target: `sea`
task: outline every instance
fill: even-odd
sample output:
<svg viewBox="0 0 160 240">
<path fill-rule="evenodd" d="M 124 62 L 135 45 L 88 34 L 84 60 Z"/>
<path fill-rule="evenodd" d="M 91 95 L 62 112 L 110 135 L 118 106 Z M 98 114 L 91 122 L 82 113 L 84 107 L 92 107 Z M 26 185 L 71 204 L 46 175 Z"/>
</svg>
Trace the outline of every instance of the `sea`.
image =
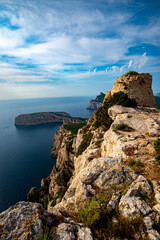
<svg viewBox="0 0 160 240">
<path fill-rule="evenodd" d="M 0 212 L 4 211 L 17 202 L 26 200 L 27 194 L 31 187 L 40 187 L 41 179 L 48 176 L 56 162 L 56 158 L 54 159 L 50 157 L 51 147 L 53 143 L 53 137 L 61 125 L 60 123 L 49 124 L 27 127 L 16 128 L 14 124 L 15 117 L 22 113 L 45 112 L 65 111 L 74 117 L 78 117 L 89 118 L 93 112 L 86 109 L 90 100 L 94 97 L 90 96 L 91 97 L 70 97 L 48 98 L 34 99 L 12 100 L 1 100 L 0 103 Z"/>
</svg>

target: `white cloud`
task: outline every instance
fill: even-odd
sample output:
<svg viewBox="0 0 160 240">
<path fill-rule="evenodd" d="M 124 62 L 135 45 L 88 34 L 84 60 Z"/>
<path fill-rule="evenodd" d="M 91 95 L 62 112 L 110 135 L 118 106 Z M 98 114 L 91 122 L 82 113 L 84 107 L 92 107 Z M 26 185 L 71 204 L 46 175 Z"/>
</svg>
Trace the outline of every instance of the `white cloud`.
<svg viewBox="0 0 160 240">
<path fill-rule="evenodd" d="M 148 61 L 148 57 L 146 55 L 146 51 L 142 56 L 139 61 L 138 67 L 139 69 L 144 66 L 147 62 Z"/>
<path fill-rule="evenodd" d="M 47 79 L 71 79 L 75 81 L 79 78 L 83 78 L 93 76 L 122 74 L 130 68 L 143 70 L 148 63 L 152 62 L 152 58 L 147 56 L 145 52 L 142 56 L 134 54 L 128 57 L 128 49 L 141 42 L 152 44 L 159 46 L 160 32 L 160 18 L 149 17 L 147 23 L 139 25 L 127 21 L 134 16 L 134 12 L 129 9 L 124 10 L 123 14 L 116 4 L 127 4 L 135 1 L 127 0 L 120 1 L 112 0 L 72 1 L 46 0 L 37 1 L 29 0 L 20 3 L 19 0 L 1 0 L 0 4 L 4 6 L 0 13 L 0 18 L 8 20 L 8 25 L 4 26 L 0 28 L 0 55 L 5 55 L 5 57 L 0 59 L 0 80 L 8 83 L 35 82 L 40 83 L 51 80 Z M 28 66 L 30 63 L 38 68 L 24 69 L 24 65 Z M 110 66 L 103 70 L 99 71 L 98 66 Z M 135 13 L 139 10 L 137 5 Z M 154 63 L 158 59 L 154 57 Z M 113 12 L 112 3 L 115 7 Z M 18 27 L 13 30 L 12 26 Z M 84 64 L 82 66 L 78 65 L 80 63 Z"/>
<path fill-rule="evenodd" d="M 131 60 L 130 59 L 128 66 L 129 69 L 132 65 L 133 61 Z"/>
</svg>

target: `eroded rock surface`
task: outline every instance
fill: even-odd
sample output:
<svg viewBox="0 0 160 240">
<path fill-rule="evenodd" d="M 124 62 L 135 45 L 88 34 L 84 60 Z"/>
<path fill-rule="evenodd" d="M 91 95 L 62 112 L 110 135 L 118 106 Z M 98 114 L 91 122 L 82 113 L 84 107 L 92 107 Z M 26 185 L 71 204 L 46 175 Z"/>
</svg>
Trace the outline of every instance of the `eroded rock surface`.
<svg viewBox="0 0 160 240">
<path fill-rule="evenodd" d="M 42 205 L 35 203 L 20 202 L 15 205 L 11 207 L 7 210 L 1 213 L 0 216 L 0 239 L 2 240 L 15 239 L 15 240 L 34 239 L 41 232 L 43 232 L 43 225 L 42 218 L 43 210 Z"/>
<path fill-rule="evenodd" d="M 115 93 L 121 91 L 127 93 L 129 98 L 134 99 L 135 99 L 139 106 L 143 106 L 156 107 L 156 105 L 152 90 L 151 86 L 152 84 L 152 77 L 150 74 L 146 73 L 141 73 L 133 75 L 127 74 L 126 74 L 118 78 L 117 79 L 114 84 L 112 90 L 108 91 L 105 97 L 105 99 L 107 99 Z"/>
<path fill-rule="evenodd" d="M 109 188 L 109 186 L 116 185 L 120 185 L 131 180 L 135 179 L 137 176 L 133 171 L 133 170 L 128 167 L 124 164 L 122 160 L 117 159 L 113 158 L 96 158 L 89 162 L 87 166 L 87 167 L 80 171 L 78 175 L 75 175 L 70 186 L 65 195 L 62 201 L 54 207 L 54 209 L 59 210 L 64 209 L 67 211 L 76 211 L 81 208 L 83 207 L 89 202 L 90 198 L 96 195 L 96 188 L 103 190 L 105 190 Z"/>
</svg>

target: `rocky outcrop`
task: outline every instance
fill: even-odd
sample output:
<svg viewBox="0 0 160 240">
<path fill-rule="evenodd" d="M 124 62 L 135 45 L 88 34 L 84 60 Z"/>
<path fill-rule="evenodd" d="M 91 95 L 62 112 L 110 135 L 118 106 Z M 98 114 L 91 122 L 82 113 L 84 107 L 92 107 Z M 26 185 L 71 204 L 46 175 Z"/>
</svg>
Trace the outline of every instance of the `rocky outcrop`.
<svg viewBox="0 0 160 240">
<path fill-rule="evenodd" d="M 105 157 L 108 156 L 113 157 L 117 157 L 122 158 L 128 160 L 132 158 L 135 160 L 141 159 L 142 162 L 145 163 L 145 159 L 154 159 L 154 142 L 160 134 L 160 110 L 152 108 L 140 108 L 136 109 L 119 106 L 112 106 L 108 111 L 109 115 L 114 121 L 111 126 L 109 130 L 104 134 L 104 140 L 101 146 L 101 155 Z M 117 126 L 120 124 L 125 124 L 133 129 L 130 132 L 126 131 L 120 130 L 116 132 L 114 130 L 115 126 Z"/>
<path fill-rule="evenodd" d="M 119 186 L 136 178 L 136 174 L 134 174 L 133 170 L 128 167 L 124 165 L 123 161 L 118 159 L 102 158 L 95 159 L 88 163 L 87 167 L 83 168 L 79 173 L 80 174 L 75 174 L 71 184 L 64 197 L 62 201 L 53 208 L 57 210 L 63 209 L 66 211 L 73 212 L 77 211 L 87 205 L 92 197 L 97 194 L 96 189 L 102 190 L 106 190 L 115 185 L 119 185 Z"/>
<path fill-rule="evenodd" d="M 101 108 L 105 95 L 104 93 L 100 92 L 99 96 L 98 94 L 97 97 L 96 96 L 95 100 L 91 100 L 87 108 L 89 110 L 97 110 L 100 106 Z"/>
<path fill-rule="evenodd" d="M 84 224 L 79 224 L 68 218 L 63 217 L 61 213 L 57 212 L 51 213 L 44 210 L 41 204 L 25 202 L 20 202 L 0 214 L 0 240 L 10 240 L 8 239 L 16 240 L 26 240 L 30 239 L 33 240 L 38 239 L 42 239 L 43 234 L 48 234 L 50 237 L 50 239 L 73 240 L 73 239 L 86 240 L 93 240 L 93 238 L 91 230 L 83 225 Z"/>
<path fill-rule="evenodd" d="M 3 240 L 10 240 L 8 239 L 16 240 L 20 240 L 35 239 L 45 231 L 45 226 L 52 228 L 56 227 L 58 222 L 60 223 L 64 221 L 63 217 L 58 215 L 52 214 L 44 210 L 41 204 L 25 202 L 18 202 L 18 203 L 0 214 L 0 239 Z M 55 232 L 54 228 L 52 231 Z"/>
<path fill-rule="evenodd" d="M 128 94 L 128 97 L 132 99 L 135 99 L 137 103 L 139 106 L 143 106 L 156 107 L 156 105 L 152 90 L 151 86 L 152 84 L 152 77 L 150 74 L 146 73 L 136 73 L 138 74 L 129 75 L 131 74 L 126 74 L 121 77 L 117 78 L 113 86 L 113 89 L 107 92 L 105 99 L 109 99 L 113 94 L 118 92 L 121 91 Z"/>
<path fill-rule="evenodd" d="M 86 121 L 86 119 L 80 118 L 74 118 L 70 116 L 70 114 L 63 112 L 40 112 L 38 113 L 24 114 L 18 115 L 15 119 L 15 126 L 31 126 L 43 124 L 52 123 L 62 123 L 66 124 L 73 123 L 85 123 Z"/>
<path fill-rule="evenodd" d="M 73 221 L 72 224 L 68 223 L 62 223 L 58 226 L 57 231 L 58 232 L 56 232 L 59 237 L 60 240 L 71 240 L 75 239 L 84 240 L 93 240 L 93 236 L 91 230 L 89 228 L 82 226 L 84 225 L 78 224 L 73 224 Z"/>
<path fill-rule="evenodd" d="M 159 231 L 160 225 L 160 169 L 155 160 L 155 154 L 154 143 L 160 135 L 160 110 L 153 107 L 138 106 L 137 108 L 124 107 L 116 105 L 106 110 L 103 105 L 101 110 L 107 111 L 106 120 L 110 124 L 96 126 L 96 113 L 88 120 L 87 125 L 80 129 L 77 135 L 63 126 L 61 126 L 55 136 L 51 154 L 53 157 L 57 157 L 57 162 L 48 178 L 41 180 L 41 189 L 32 188 L 28 195 L 28 200 L 41 202 L 47 210 L 44 210 L 41 205 L 32 203 L 22 203 L 13 207 L 17 215 L 12 212 L 12 208 L 4 212 L 0 216 L 0 233 L 4 238 L 9 239 L 10 235 L 5 235 L 7 230 L 7 221 L 10 228 L 10 219 L 15 218 L 21 232 L 17 239 L 21 239 L 22 232 L 27 233 L 30 239 L 38 233 L 34 229 L 44 230 L 44 225 L 47 225 L 51 231 L 51 239 L 77 239 L 81 240 L 98 239 L 148 239 L 153 240 L 160 239 Z M 144 89 L 149 89 L 148 85 L 151 81 L 146 79 L 151 79 L 149 74 L 138 74 L 126 77 L 129 85 L 118 83 L 135 96 L 133 92 L 129 90 L 131 86 L 135 87 L 144 84 Z M 34 228 L 29 234 L 29 230 L 28 224 L 26 229 L 20 225 L 18 215 L 20 213 L 28 221 L 27 215 L 34 223 Z M 80 220 L 92 227 L 78 223 Z M 40 209 L 37 216 L 37 210 L 33 211 L 33 216 L 32 218 L 32 209 Z M 13 221 L 13 233 L 15 230 L 15 224 Z M 139 104 L 142 99 L 137 97 Z M 91 221 L 87 221 L 90 216 Z M 146 94 L 146 103 L 148 98 Z M 20 210 L 24 208 L 24 212 Z"/>
</svg>

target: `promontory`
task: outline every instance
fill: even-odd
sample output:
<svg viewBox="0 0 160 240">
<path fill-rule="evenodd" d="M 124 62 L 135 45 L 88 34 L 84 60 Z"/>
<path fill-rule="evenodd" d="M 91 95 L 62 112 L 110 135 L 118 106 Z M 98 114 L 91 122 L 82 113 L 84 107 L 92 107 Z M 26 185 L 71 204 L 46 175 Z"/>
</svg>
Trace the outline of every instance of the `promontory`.
<svg viewBox="0 0 160 240">
<path fill-rule="evenodd" d="M 25 114 L 18 115 L 15 119 L 15 126 L 31 126 L 43 124 L 52 123 L 61 123 L 65 124 L 70 123 L 82 123 L 86 122 L 86 119 L 81 118 L 71 117 L 71 115 L 65 112 L 39 112 L 35 113 Z"/>
</svg>

